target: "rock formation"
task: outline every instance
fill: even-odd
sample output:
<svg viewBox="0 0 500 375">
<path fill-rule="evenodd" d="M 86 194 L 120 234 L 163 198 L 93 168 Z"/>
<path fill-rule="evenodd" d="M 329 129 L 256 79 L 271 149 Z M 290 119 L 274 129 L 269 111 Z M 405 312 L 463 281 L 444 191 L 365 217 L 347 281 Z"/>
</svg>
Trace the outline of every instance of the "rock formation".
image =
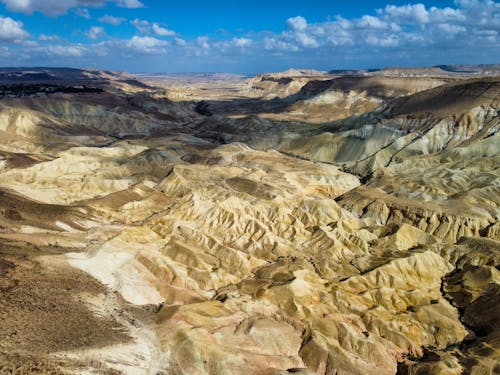
<svg viewBox="0 0 500 375">
<path fill-rule="evenodd" d="M 259 100 L 238 82 L 242 102 L 229 104 L 206 95 L 212 116 L 202 115 L 197 101 L 172 101 L 167 88 L 126 83 L 112 74 L 92 78 L 104 92 L 74 92 L 44 97 L 33 96 L 0 100 L 0 295 L 0 321 L 5 322 L 0 337 L 0 372 L 36 373 L 213 374 L 428 374 L 493 373 L 498 370 L 500 225 L 499 146 L 500 81 L 492 76 L 479 78 L 375 76 L 337 78 L 314 71 L 253 78 L 273 83 L 269 92 L 303 78 L 305 84 L 285 97 L 270 101 L 266 91 Z M 244 116 L 232 116 L 236 108 L 250 105 L 251 111 Z M 63 76 L 69 86 L 79 79 Z M 299 122 L 294 111 L 304 111 Z"/>
</svg>

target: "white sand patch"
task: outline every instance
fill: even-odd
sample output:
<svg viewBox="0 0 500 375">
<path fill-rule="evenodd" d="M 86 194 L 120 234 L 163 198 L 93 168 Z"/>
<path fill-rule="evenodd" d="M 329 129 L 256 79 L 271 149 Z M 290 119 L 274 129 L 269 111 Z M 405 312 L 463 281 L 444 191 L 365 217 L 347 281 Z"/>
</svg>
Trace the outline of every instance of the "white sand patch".
<svg viewBox="0 0 500 375">
<path fill-rule="evenodd" d="M 164 302 L 163 298 L 157 290 L 147 279 L 150 274 L 148 270 L 135 258 L 138 252 L 154 245 L 138 243 L 130 241 L 129 233 L 126 234 L 120 235 L 92 250 L 82 253 L 68 253 L 67 256 L 71 265 L 88 273 L 105 285 L 111 289 L 118 292 L 129 302 L 136 305 L 157 304 Z M 128 232 L 132 230 L 125 230 Z"/>
</svg>

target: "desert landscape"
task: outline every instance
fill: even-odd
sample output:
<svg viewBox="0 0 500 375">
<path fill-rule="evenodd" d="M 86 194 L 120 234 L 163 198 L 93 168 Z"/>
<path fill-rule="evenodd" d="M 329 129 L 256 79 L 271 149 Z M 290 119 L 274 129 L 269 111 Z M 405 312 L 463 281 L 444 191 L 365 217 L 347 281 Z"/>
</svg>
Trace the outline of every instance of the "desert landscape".
<svg viewBox="0 0 500 375">
<path fill-rule="evenodd" d="M 0 373 L 7 374 L 477 374 L 500 373 L 500 223 L 500 69 L 499 65 L 323 71 L 294 69 L 249 77 L 231 74 L 130 74 L 99 70 L 59 68 L 0 68 Z"/>
</svg>

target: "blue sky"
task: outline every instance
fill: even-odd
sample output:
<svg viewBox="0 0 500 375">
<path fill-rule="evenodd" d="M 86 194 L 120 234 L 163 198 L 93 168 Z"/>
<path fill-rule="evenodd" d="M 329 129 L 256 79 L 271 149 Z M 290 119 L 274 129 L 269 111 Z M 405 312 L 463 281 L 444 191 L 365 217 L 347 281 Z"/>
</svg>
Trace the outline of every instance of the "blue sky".
<svg viewBox="0 0 500 375">
<path fill-rule="evenodd" d="M 500 63 L 500 3 L 492 0 L 450 0 L 413 2 L 409 0 L 385 2 L 376 0 L 362 1 L 225 0 L 215 1 L 95 0 L 0 0 L 0 66 L 65 66 L 103 68 L 136 72 L 172 72 L 217 71 L 249 74 L 294 68 L 312 68 L 326 70 L 337 68 L 373 68 L 387 66 L 415 66 L 460 63 Z"/>
</svg>

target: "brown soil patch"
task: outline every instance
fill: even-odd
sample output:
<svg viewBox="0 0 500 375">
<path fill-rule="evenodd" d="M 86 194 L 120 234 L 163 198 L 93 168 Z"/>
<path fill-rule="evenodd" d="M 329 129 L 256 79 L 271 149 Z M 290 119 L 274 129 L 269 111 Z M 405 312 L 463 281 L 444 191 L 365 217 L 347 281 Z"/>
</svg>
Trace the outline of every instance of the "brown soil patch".
<svg viewBox="0 0 500 375">
<path fill-rule="evenodd" d="M 125 328 L 112 318 L 97 317 L 87 306 L 80 295 L 84 293 L 94 294 L 107 293 L 106 289 L 94 279 L 82 272 L 66 265 L 63 267 L 56 264 L 49 266 L 44 265 L 33 256 L 25 254 L 19 255 L 0 253 L 0 374 L 56 374 L 61 373 L 56 359 L 51 359 L 50 354 L 62 351 L 94 348 L 127 341 L 130 337 L 125 333 Z"/>
<path fill-rule="evenodd" d="M 0 226 L 7 228 L 19 225 L 28 225 L 51 230 L 62 230 L 54 224 L 57 220 L 63 222 L 77 229 L 85 229 L 77 222 L 92 218 L 92 213 L 88 208 L 78 207 L 70 207 L 61 205 L 41 203 L 7 189 L 3 188 L 0 191 Z"/>
</svg>

